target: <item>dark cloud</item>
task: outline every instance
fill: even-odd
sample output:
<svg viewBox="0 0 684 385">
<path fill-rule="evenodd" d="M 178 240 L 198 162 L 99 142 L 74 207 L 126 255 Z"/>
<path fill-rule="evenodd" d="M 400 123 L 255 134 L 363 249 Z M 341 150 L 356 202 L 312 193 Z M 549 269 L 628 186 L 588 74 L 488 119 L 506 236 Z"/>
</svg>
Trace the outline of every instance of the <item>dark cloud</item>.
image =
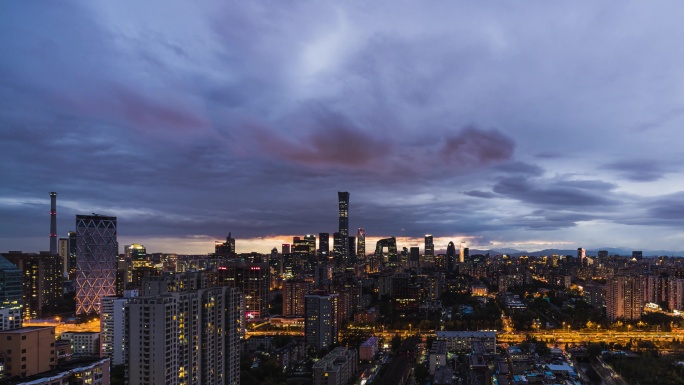
<svg viewBox="0 0 684 385">
<path fill-rule="evenodd" d="M 491 193 L 493 192 L 474 190 L 470 190 L 472 191 L 467 191 L 463 192 L 463 194 L 468 196 L 480 198 L 488 198 L 486 199 L 498 197 L 497 196 L 497 194 Z"/>
<path fill-rule="evenodd" d="M 620 178 L 638 182 L 652 182 L 664 178 L 666 174 L 673 171 L 670 164 L 664 162 L 640 159 L 630 159 L 610 163 L 601 167 L 604 169 L 614 171 L 620 176 Z"/>
<path fill-rule="evenodd" d="M 13 242 L 23 235 L 39 239 L 46 234 L 48 191 L 59 191 L 59 229 L 70 229 L 75 214 L 97 211 L 119 215 L 121 235 L 186 239 L 224 236 L 229 231 L 247 237 L 336 230 L 336 191 L 352 192 L 352 226 L 365 227 L 371 235 L 467 235 L 485 242 L 563 242 L 599 234 L 619 244 L 626 228 L 585 230 L 601 217 L 615 226 L 678 228 L 679 194 L 650 197 L 650 191 L 670 191 L 684 158 L 676 144 L 682 140 L 680 129 L 683 56 L 676 50 L 682 4 L 655 7 L 630 1 L 616 11 L 607 4 L 524 6 L 512 10 L 473 4 L 444 3 L 426 7 L 408 3 L 267 3 L 132 3 L 35 5 L 24 2 L 5 7 L 0 15 L 0 122 L 0 140 L 3 144 L 0 176 L 0 242 Z M 625 189 L 624 180 L 641 182 L 642 190 Z M 644 230 L 644 239 L 657 239 L 659 233 Z M 642 161 L 617 161 L 627 154 Z"/>
<path fill-rule="evenodd" d="M 445 138 L 443 147 L 440 151 L 441 158 L 448 164 L 455 164 L 460 167 L 464 166 L 468 167 L 473 166 L 477 167 L 511 159 L 513 155 L 515 146 L 513 141 L 508 137 L 495 130 L 480 130 L 473 127 L 467 127 L 455 135 Z"/>
<path fill-rule="evenodd" d="M 297 137 L 302 135 L 279 136 L 277 132 L 268 133 L 261 131 L 257 139 L 259 144 L 269 153 L 313 168 L 328 167 L 332 166 L 355 167 L 369 166 L 371 162 L 392 153 L 394 145 L 390 142 L 377 139 L 360 129 L 343 116 L 332 114 L 325 114 L 316 118 L 311 127 L 312 132 L 304 134 L 304 138 Z"/>
<path fill-rule="evenodd" d="M 565 180 L 531 179 L 513 177 L 502 179 L 494 185 L 493 191 L 504 196 L 534 205 L 575 208 L 580 207 L 613 206 L 619 202 L 613 198 L 608 194 L 617 186 L 602 181 L 590 180 Z"/>
</svg>

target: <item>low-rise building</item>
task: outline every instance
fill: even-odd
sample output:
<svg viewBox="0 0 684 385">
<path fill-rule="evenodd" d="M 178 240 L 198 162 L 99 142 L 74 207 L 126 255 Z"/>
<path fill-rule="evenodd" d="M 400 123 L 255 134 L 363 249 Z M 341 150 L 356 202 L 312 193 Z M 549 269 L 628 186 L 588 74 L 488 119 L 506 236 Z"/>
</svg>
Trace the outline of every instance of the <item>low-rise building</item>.
<svg viewBox="0 0 684 385">
<path fill-rule="evenodd" d="M 471 350 L 473 342 L 482 342 L 486 351 L 496 353 L 496 332 L 492 331 L 438 331 L 436 334 L 438 340 L 446 341 L 448 351 L 455 352 L 467 352 Z"/>
<path fill-rule="evenodd" d="M 60 339 L 70 341 L 72 354 L 77 356 L 84 355 L 100 356 L 100 332 L 62 332 Z"/>
<path fill-rule="evenodd" d="M 357 368 L 357 355 L 355 350 L 350 350 L 345 347 L 338 347 L 314 364 L 313 369 L 313 385 L 346 385 L 354 375 Z"/>
<path fill-rule="evenodd" d="M 366 361 L 371 361 L 377 352 L 378 350 L 378 345 L 379 341 L 378 338 L 373 336 L 368 339 L 361 344 L 359 348 L 359 359 Z"/>
<path fill-rule="evenodd" d="M 432 345 L 431 349 L 429 353 L 430 374 L 435 375 L 435 372 L 438 367 L 447 366 L 447 342 L 443 340 L 435 340 Z"/>
</svg>

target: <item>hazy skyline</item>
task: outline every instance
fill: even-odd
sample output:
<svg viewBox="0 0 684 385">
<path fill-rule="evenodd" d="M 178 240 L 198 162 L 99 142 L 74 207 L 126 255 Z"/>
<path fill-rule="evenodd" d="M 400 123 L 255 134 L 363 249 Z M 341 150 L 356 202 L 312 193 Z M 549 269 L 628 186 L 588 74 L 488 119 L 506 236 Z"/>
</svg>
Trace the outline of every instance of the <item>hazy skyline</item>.
<svg viewBox="0 0 684 385">
<path fill-rule="evenodd" d="M 513 247 L 526 250 L 613 247 L 684 250 L 684 205 L 682 131 L 678 128 L 684 120 L 684 54 L 677 49 L 684 27 L 679 16 L 684 9 L 681 2 L 540 2 L 328 3 L 312 2 L 111 2 L 97 1 L 48 3 L 22 2 L 7 4 L 0 14 L 0 113 L 0 250 L 48 250 L 50 190 L 58 192 L 58 235 L 63 238 L 74 226 L 74 215 L 96 213 L 118 216 L 119 244 L 142 243 L 152 252 L 206 253 L 231 231 L 239 252 L 268 251 L 293 235 L 337 231 L 337 191 L 350 191 L 350 236 L 363 226 L 369 239 L 392 236 L 421 239 L 425 233 L 434 234 L 436 250 L 466 238 L 471 248 Z"/>
</svg>

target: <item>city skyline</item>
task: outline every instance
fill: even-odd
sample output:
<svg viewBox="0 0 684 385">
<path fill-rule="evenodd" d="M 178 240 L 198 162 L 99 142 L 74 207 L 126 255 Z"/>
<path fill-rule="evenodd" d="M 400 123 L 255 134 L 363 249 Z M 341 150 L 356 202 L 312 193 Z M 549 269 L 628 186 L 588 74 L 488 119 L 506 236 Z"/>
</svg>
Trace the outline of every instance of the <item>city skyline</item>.
<svg viewBox="0 0 684 385">
<path fill-rule="evenodd" d="M 235 4 L 207 3 L 202 6 L 169 2 L 138 4 L 11 4 L 0 16 L 0 48 L 7 54 L 0 58 L 0 139 L 4 145 L 0 173 L 0 250 L 49 251 L 49 191 L 57 192 L 57 238 L 66 237 L 76 215 L 94 213 L 117 217 L 119 245 L 141 243 L 152 252 L 207 253 L 230 232 L 235 236 L 237 252 L 266 252 L 303 234 L 334 233 L 338 227 L 337 191 L 351 192 L 348 230 L 366 229 L 366 250 L 372 250 L 375 239 L 395 236 L 401 246 L 422 246 L 425 233 L 434 235 L 435 252 L 464 240 L 474 249 L 513 248 L 527 250 L 621 247 L 639 250 L 684 250 L 684 191 L 680 183 L 684 154 L 677 147 L 681 134 L 684 55 L 674 50 L 684 29 L 677 16 L 680 3 L 657 6 L 628 1 L 618 9 L 609 3 L 573 4 L 517 4 L 513 13 L 510 6 L 442 3 L 432 8 L 409 4 Z"/>
</svg>

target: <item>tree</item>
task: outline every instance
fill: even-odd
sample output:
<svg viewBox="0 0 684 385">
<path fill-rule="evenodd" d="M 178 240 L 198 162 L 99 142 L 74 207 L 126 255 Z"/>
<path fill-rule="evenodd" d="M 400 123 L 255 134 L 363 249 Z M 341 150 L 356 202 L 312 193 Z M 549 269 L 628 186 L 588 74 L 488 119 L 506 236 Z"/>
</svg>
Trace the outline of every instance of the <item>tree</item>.
<svg viewBox="0 0 684 385">
<path fill-rule="evenodd" d="M 417 384 L 423 384 L 428 378 L 430 374 L 429 370 L 426 365 L 422 364 L 417 364 L 414 368 L 414 376 Z"/>
<path fill-rule="evenodd" d="M 401 337 L 400 338 L 399 334 L 395 334 L 391 341 L 391 347 L 393 351 L 397 351 L 400 347 L 402 342 Z"/>
</svg>

